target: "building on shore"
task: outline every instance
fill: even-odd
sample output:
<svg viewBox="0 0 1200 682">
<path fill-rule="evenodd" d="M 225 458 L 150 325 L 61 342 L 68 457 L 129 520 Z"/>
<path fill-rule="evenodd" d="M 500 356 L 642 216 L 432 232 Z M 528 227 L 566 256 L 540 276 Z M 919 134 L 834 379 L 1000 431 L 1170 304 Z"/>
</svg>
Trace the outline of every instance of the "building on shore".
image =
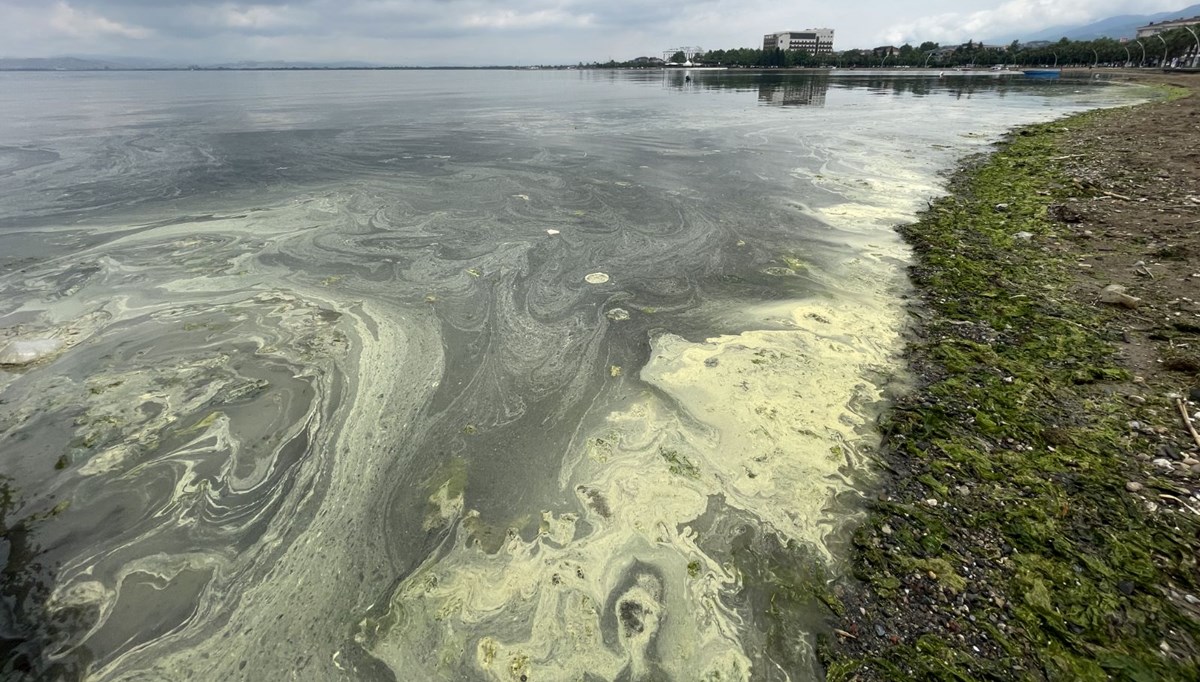
<svg viewBox="0 0 1200 682">
<path fill-rule="evenodd" d="M 1196 16 L 1189 18 L 1182 18 L 1153 23 L 1153 22 L 1145 26 L 1138 27 L 1136 31 L 1136 38 L 1147 38 L 1170 30 L 1187 26 L 1200 26 L 1200 16 Z"/>
<path fill-rule="evenodd" d="M 786 31 L 764 35 L 763 46 L 764 51 L 779 49 L 786 51 L 800 51 L 812 54 L 828 54 L 833 52 L 834 29 L 826 28 L 814 28 L 801 31 Z"/>
</svg>

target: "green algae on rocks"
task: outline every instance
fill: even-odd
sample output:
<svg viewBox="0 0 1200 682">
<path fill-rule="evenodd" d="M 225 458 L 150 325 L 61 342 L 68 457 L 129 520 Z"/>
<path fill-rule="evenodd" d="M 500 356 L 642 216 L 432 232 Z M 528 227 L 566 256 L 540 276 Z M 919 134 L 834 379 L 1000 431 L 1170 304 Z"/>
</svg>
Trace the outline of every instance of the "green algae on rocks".
<svg viewBox="0 0 1200 682">
<path fill-rule="evenodd" d="M 1093 112 L 1018 130 L 993 155 L 967 165 L 945 198 L 933 201 L 917 223 L 901 229 L 917 255 L 912 276 L 921 298 L 909 354 L 920 388 L 899 401 L 884 424 L 883 489 L 855 538 L 855 572 L 864 584 L 845 588 L 846 615 L 822 650 L 829 680 L 1180 680 L 1200 677 L 1200 623 L 1168 598 L 1169 591 L 1200 595 L 1196 559 L 1199 548 L 1197 516 L 1169 511 L 1150 512 L 1124 489 L 1136 453 L 1151 446 L 1131 439 L 1125 422 L 1129 409 L 1109 385 L 1130 378 L 1117 363 L 1105 329 L 1107 312 L 1073 291 L 1069 257 L 1053 246 L 1067 227 L 1050 219 L 1047 208 L 1082 192 L 1060 169 L 1060 133 L 1107 113 Z"/>
</svg>

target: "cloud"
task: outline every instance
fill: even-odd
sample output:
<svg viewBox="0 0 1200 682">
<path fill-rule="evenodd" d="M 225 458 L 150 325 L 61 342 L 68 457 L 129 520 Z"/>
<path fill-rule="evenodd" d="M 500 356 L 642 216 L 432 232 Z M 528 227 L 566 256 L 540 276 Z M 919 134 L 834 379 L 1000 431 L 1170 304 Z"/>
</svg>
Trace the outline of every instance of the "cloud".
<svg viewBox="0 0 1200 682">
<path fill-rule="evenodd" d="M 151 35 L 151 31 L 139 26 L 120 23 L 90 11 L 76 9 L 65 1 L 61 0 L 53 5 L 53 10 L 49 20 L 50 27 L 65 34 L 79 38 L 88 38 L 99 35 L 115 36 L 133 39 L 142 39 Z"/>
<path fill-rule="evenodd" d="M 763 33 L 812 27 L 834 27 L 836 49 L 933 40 L 945 43 L 1027 34 L 1057 24 L 1083 23 L 1115 14 L 1171 9 L 1178 0 L 1002 0 L 998 7 L 990 0 L 856 0 L 799 6 L 774 0 L 692 0 L 682 4 L 655 0 L 0 0 L 0 48 L 9 56 L 49 56 L 86 53 L 119 56 L 140 56 L 199 63 L 243 60 L 357 60 L 410 65 L 528 64 L 602 61 L 660 54 L 666 48 L 696 44 L 710 49 L 760 46 Z"/>
<path fill-rule="evenodd" d="M 541 10 L 523 13 L 510 10 L 503 10 L 467 15 L 462 24 L 469 28 L 505 29 L 518 28 L 577 27 L 590 25 L 593 19 L 593 15 L 573 15 L 560 10 Z"/>
<path fill-rule="evenodd" d="M 970 12 L 947 12 L 900 22 L 879 35 L 884 45 L 929 40 L 945 43 L 964 42 L 971 39 L 1020 38 L 1021 34 L 1061 25 L 1080 25 L 1122 13 L 1146 13 L 1170 9 L 1173 5 L 1160 0 L 1149 7 L 1146 2 L 1132 2 L 1128 0 L 1009 0 L 996 7 Z"/>
</svg>

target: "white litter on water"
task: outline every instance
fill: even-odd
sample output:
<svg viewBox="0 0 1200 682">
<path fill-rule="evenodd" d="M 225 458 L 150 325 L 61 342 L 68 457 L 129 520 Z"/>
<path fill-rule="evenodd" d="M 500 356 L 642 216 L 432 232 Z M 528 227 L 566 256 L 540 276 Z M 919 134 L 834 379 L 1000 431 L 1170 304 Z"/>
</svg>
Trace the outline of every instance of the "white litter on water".
<svg viewBox="0 0 1200 682">
<path fill-rule="evenodd" d="M 608 282 L 610 278 L 608 274 L 601 272 L 587 274 L 584 279 L 587 283 L 594 284 L 602 284 Z"/>
<path fill-rule="evenodd" d="M 62 342 L 57 339 L 31 339 L 27 340 L 16 340 L 9 343 L 0 354 L 0 365 L 27 365 L 53 354 L 61 348 Z"/>
<path fill-rule="evenodd" d="M 560 234 L 560 230 L 551 229 L 547 229 L 546 232 L 549 235 L 556 235 Z"/>
<path fill-rule="evenodd" d="M 613 321 L 624 321 L 630 319 L 630 314 L 627 310 L 620 308 L 614 308 L 606 312 L 606 316 Z"/>
</svg>

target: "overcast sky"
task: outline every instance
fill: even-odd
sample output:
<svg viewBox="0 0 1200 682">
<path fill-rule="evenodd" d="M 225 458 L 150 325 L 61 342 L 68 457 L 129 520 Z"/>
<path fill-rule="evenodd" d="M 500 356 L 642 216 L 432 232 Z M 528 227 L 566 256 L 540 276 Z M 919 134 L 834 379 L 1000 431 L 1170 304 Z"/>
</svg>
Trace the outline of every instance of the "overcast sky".
<svg viewBox="0 0 1200 682">
<path fill-rule="evenodd" d="M 628 59 L 682 45 L 698 45 L 708 49 L 760 46 L 763 33 L 817 27 L 835 28 L 835 50 L 929 40 L 947 43 L 986 38 L 1014 38 L 1053 25 L 1085 23 L 1117 14 L 1142 14 L 1183 8 L 1191 0 L 845 0 L 841 2 L 790 2 L 786 0 L 691 0 L 680 4 L 647 0 L 261 0 L 255 3 L 221 0 L 0 0 L 0 56 L 23 57 L 80 54 L 154 57 L 191 62 L 250 60 L 352 60 L 405 65 L 554 64 Z"/>
</svg>

